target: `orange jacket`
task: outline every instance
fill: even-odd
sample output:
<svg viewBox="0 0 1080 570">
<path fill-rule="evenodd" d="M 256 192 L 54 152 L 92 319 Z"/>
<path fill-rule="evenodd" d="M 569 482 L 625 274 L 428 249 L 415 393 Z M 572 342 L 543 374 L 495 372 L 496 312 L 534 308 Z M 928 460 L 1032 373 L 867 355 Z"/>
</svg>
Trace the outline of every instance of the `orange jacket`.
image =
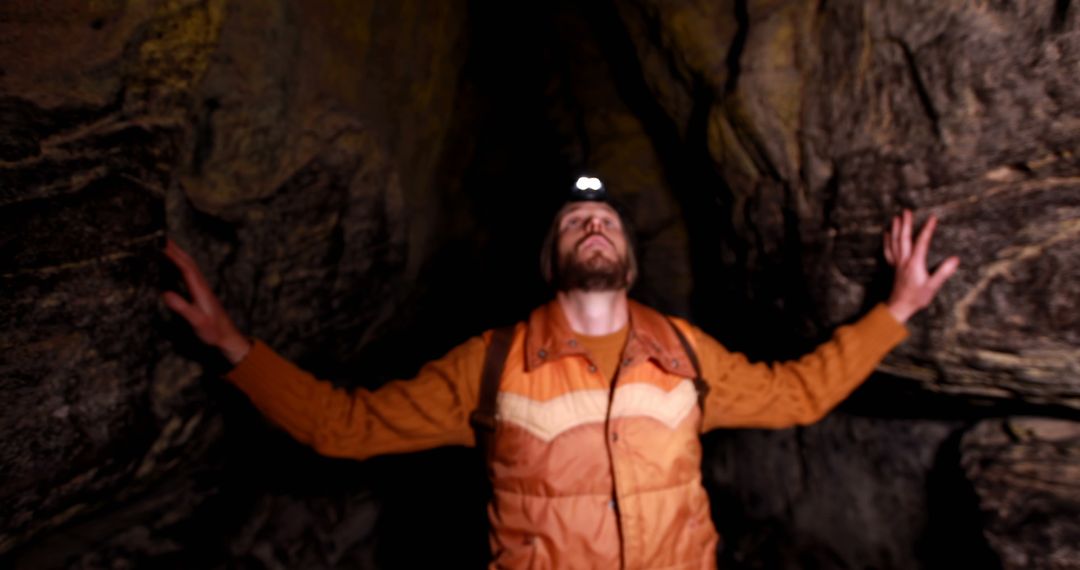
<svg viewBox="0 0 1080 570">
<path fill-rule="evenodd" d="M 683 320 L 673 319 L 697 351 L 703 377 L 711 387 L 702 410 L 698 407 L 691 363 L 663 315 L 631 301 L 629 336 L 614 384 L 599 374 L 570 329 L 559 305 L 553 302 L 534 310 L 527 323 L 517 325 L 497 399 L 497 424 L 491 473 L 495 495 L 489 507 L 494 568 L 714 568 L 718 538 L 711 522 L 708 499 L 700 482 L 700 432 L 719 427 L 781 427 L 816 422 L 866 378 L 883 356 L 906 336 L 906 330 L 880 305 L 855 324 L 838 329 L 833 339 L 800 360 L 775 364 L 752 364 Z M 337 389 L 308 375 L 260 344 L 228 375 L 271 420 L 325 455 L 362 459 L 379 454 L 405 452 L 445 445 L 475 445 L 468 415 L 475 408 L 488 334 L 470 340 L 423 368 L 413 380 L 392 382 L 375 391 Z"/>
</svg>

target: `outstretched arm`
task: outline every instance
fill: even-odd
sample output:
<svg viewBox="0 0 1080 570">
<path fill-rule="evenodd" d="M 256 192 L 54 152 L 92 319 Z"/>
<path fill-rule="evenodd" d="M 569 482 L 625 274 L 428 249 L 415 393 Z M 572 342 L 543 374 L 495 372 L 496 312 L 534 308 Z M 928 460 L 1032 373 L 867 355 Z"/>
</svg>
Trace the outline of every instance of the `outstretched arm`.
<svg viewBox="0 0 1080 570">
<path fill-rule="evenodd" d="M 251 343 L 235 326 L 191 256 L 169 238 L 166 245 L 165 254 L 178 268 L 192 297 L 191 302 L 172 290 L 163 293 L 162 299 L 169 308 L 183 317 L 189 323 L 197 337 L 206 344 L 219 349 L 225 357 L 234 365 L 241 361 L 251 348 Z"/>
<path fill-rule="evenodd" d="M 180 270 L 192 297 L 191 301 L 172 291 L 163 294 L 164 303 L 189 322 L 198 338 L 208 345 L 217 347 L 235 367 L 225 377 L 243 391 L 266 417 L 298 440 L 324 455 L 360 459 L 382 454 L 406 452 L 452 444 L 472 445 L 475 438 L 467 416 L 476 406 L 480 372 L 488 341 L 480 337 L 470 339 L 443 357 L 424 366 L 414 379 L 393 381 L 374 391 L 359 389 L 347 391 L 315 377 L 278 355 L 263 343 L 250 340 L 238 331 L 192 258 L 169 239 L 165 252 Z"/>
<path fill-rule="evenodd" d="M 944 283 L 957 270 L 959 259 L 952 256 L 931 274 L 926 267 L 926 259 L 937 220 L 931 216 L 913 244 L 912 239 L 913 214 L 906 210 L 894 219 L 884 238 L 886 261 L 895 268 L 894 286 L 888 301 L 877 306 L 859 321 L 837 329 L 832 339 L 798 360 L 774 363 L 752 363 L 742 354 L 730 352 L 710 336 L 695 328 L 692 332 L 700 354 L 702 374 L 711 387 L 705 402 L 703 430 L 721 427 L 757 427 L 778 428 L 817 422 L 847 396 L 870 375 L 881 359 L 908 335 L 903 325 L 913 314 L 927 306 Z"/>
<path fill-rule="evenodd" d="M 226 378 L 243 391 L 266 417 L 300 442 L 310 446 L 322 455 L 360 459 L 385 454 L 410 452 L 448 445 L 474 445 L 474 434 L 469 422 L 469 414 L 476 407 L 482 366 L 488 339 L 475 336 L 440 358 L 425 365 L 413 379 L 392 381 L 375 390 L 360 388 L 346 390 L 316 378 L 275 353 L 263 343 L 256 341 L 249 354 Z"/>
</svg>

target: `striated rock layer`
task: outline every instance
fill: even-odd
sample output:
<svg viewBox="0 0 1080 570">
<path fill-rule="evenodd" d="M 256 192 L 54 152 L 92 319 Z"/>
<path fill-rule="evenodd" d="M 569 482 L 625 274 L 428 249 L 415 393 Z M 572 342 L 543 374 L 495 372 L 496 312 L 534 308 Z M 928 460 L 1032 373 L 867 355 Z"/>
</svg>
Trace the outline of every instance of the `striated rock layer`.
<svg viewBox="0 0 1080 570">
<path fill-rule="evenodd" d="M 649 91 L 691 154 L 706 154 L 704 169 L 718 172 L 724 183 L 700 189 L 714 197 L 713 213 L 730 227 L 714 237 L 692 225 L 690 239 L 709 242 L 732 302 L 709 305 L 706 320 L 728 343 L 764 357 L 796 353 L 803 343 L 852 318 L 889 291 L 879 240 L 887 218 L 903 207 L 914 209 L 919 220 L 933 214 L 941 219 L 930 262 L 958 253 L 963 263 L 931 309 L 911 322 L 912 338 L 887 358 L 881 369 L 891 377 L 870 382 L 871 401 L 912 390 L 946 395 L 948 413 L 963 416 L 1009 414 L 1015 408 L 1075 416 L 1080 405 L 1077 270 L 1080 221 L 1080 15 L 1071 2 L 843 2 L 739 0 L 728 2 L 639 0 L 616 4 Z M 1004 564 L 1051 568 L 1077 567 L 1066 539 L 1080 511 L 1066 499 L 1039 511 L 1053 540 L 1026 539 L 997 501 L 1010 492 L 973 480 L 984 510 L 1001 513 L 986 531 Z M 825 567 L 910 567 L 914 561 L 840 554 Z M 801 502 L 791 499 L 779 525 L 787 532 L 800 527 Z M 889 413 L 916 418 L 927 410 L 895 408 L 926 401 L 896 398 Z M 846 546 L 835 536 L 826 547 L 835 554 Z M 818 450 L 801 449 L 811 462 L 825 459 Z M 688 192 L 685 201 L 708 208 L 707 202 Z M 1061 470 L 1076 461 L 1066 453 Z M 786 454 L 775 447 L 761 456 Z M 858 525 L 836 523 L 853 533 Z"/>
<path fill-rule="evenodd" d="M 985 532 L 989 541 L 1000 554 L 1003 568 L 1080 568 L 1080 528 L 1075 514 L 1080 511 L 1080 422 L 1030 417 L 1017 417 L 1004 420 L 986 420 L 964 435 L 962 443 L 962 464 L 980 499 L 987 522 Z"/>
<path fill-rule="evenodd" d="M 1080 179 L 1080 93 L 1076 70 L 1080 62 L 1080 17 L 1068 2 L 819 2 L 813 1 L 653 2 L 641 0 L 618 4 L 646 80 L 658 104 L 691 145 L 703 144 L 726 186 L 709 188 L 724 202 L 732 239 L 715 247 L 732 248 L 746 271 L 742 294 L 806 331 L 821 331 L 856 316 L 875 295 L 875 279 L 883 269 L 878 239 L 888 218 L 902 207 L 913 208 L 920 219 L 935 213 L 942 221 L 930 262 L 960 253 L 964 270 L 948 284 L 933 310 L 913 323 L 914 338 L 889 358 L 885 370 L 920 382 L 925 389 L 973 397 L 1011 398 L 1080 407 L 1076 377 L 1080 359 L 1075 286 Z M 785 287 L 774 283 L 779 275 L 792 281 Z"/>
<path fill-rule="evenodd" d="M 241 327 L 292 357 L 349 359 L 407 303 L 410 284 L 431 252 L 442 198 L 452 194 L 452 185 L 440 180 L 455 124 L 453 111 L 464 61 L 464 12 L 456 7 L 419 2 L 373 3 L 195 0 L 98 2 L 6 2 L 0 9 L 0 124 L 0 243 L 3 319 L 0 430 L 0 554 L 25 567 L 147 565 L 203 566 L 222 562 L 224 538 L 196 531 L 199 525 L 233 534 L 241 524 L 252 534 L 275 519 L 273 500 L 260 499 L 246 516 L 230 477 L 250 477 L 265 489 L 265 470 L 283 468 L 275 459 L 236 450 L 255 447 L 266 435 L 249 428 L 226 436 L 221 409 L 246 409 L 217 379 L 212 356 L 198 351 L 185 331 L 165 318 L 156 298 L 163 287 L 177 287 L 159 252 L 167 233 L 194 253 Z M 342 556 L 265 551 L 258 541 L 237 538 L 231 556 L 308 567 Z M 337 524 L 366 524 L 378 508 L 362 490 Z"/>
</svg>

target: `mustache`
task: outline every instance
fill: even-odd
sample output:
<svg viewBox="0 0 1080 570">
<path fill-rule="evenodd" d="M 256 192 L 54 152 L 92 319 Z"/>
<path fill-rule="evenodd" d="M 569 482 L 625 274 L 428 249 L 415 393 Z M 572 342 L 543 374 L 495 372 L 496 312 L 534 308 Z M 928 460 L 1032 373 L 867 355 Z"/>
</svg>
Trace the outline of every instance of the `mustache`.
<svg viewBox="0 0 1080 570">
<path fill-rule="evenodd" d="M 586 235 L 581 238 L 575 243 L 574 248 L 575 251 L 580 248 L 583 243 L 594 236 L 598 236 L 606 241 L 614 248 L 616 247 L 613 241 L 601 232 L 593 232 Z"/>
</svg>

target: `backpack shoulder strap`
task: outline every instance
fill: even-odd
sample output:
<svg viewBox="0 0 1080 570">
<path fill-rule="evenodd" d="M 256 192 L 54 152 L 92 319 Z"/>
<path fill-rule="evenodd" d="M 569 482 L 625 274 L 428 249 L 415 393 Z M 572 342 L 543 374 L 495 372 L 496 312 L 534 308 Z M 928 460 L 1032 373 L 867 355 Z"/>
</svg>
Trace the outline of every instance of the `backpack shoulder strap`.
<svg viewBox="0 0 1080 570">
<path fill-rule="evenodd" d="M 477 448 L 482 452 L 486 462 L 490 460 L 490 455 L 493 451 L 493 442 L 496 423 L 496 402 L 500 381 L 513 337 L 515 326 L 511 325 L 495 329 L 486 351 L 480 386 L 477 406 L 470 415 L 470 423 L 475 431 Z"/>
<path fill-rule="evenodd" d="M 681 330 L 669 317 L 667 320 L 678 338 L 694 370 L 694 375 L 693 382 L 697 391 L 699 408 L 704 412 L 704 405 L 705 399 L 709 391 L 709 387 L 702 377 L 699 361 L 695 350 Z"/>
</svg>

